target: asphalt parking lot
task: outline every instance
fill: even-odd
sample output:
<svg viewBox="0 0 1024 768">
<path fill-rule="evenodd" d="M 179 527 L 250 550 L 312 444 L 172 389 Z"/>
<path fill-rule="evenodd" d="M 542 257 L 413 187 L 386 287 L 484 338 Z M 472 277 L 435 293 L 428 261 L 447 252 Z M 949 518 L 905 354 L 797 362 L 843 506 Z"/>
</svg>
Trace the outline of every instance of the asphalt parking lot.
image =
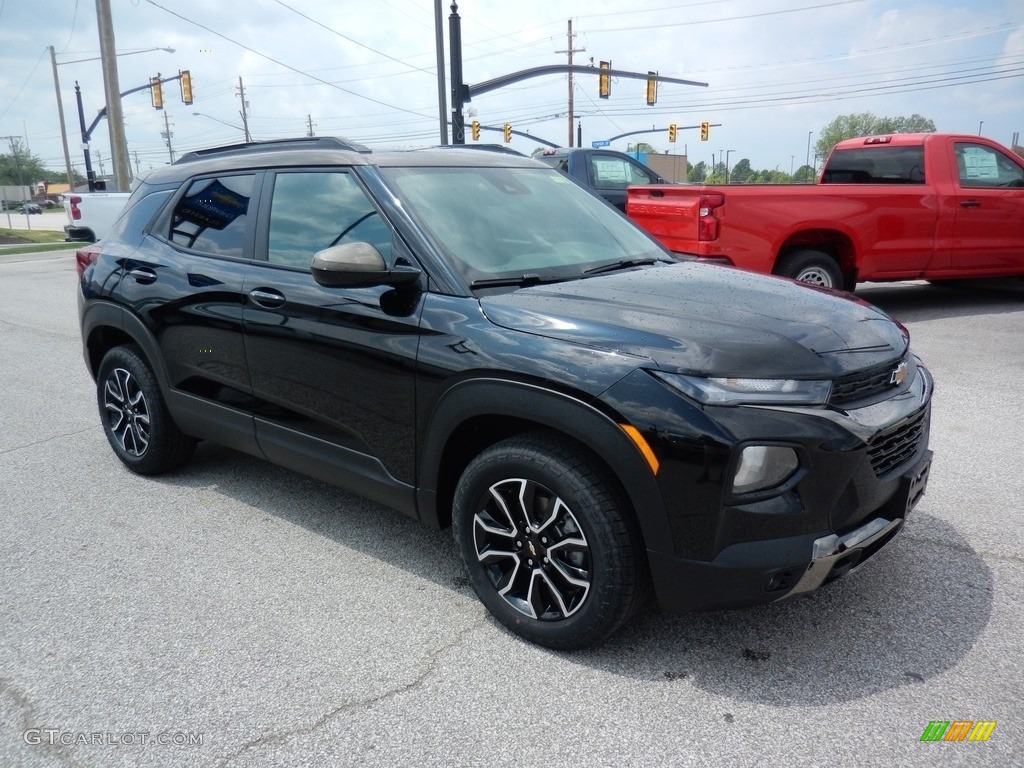
<svg viewBox="0 0 1024 768">
<path fill-rule="evenodd" d="M 465 580 L 450 537 L 328 486 L 225 449 L 203 446 L 186 469 L 154 480 L 133 476 L 115 459 L 99 427 L 93 385 L 82 362 L 75 307 L 73 258 L 68 254 L 5 257 L 0 251 L 0 686 L 0 766 L 572 766 L 841 766 L 1024 765 L 1024 613 L 1022 422 L 1024 414 L 1024 281 L 942 289 L 920 283 L 862 287 L 858 294 L 902 320 L 936 379 L 931 445 L 935 453 L 930 486 L 899 539 L 859 571 L 812 596 L 759 609 L 683 616 L 646 614 L 600 649 L 560 654 L 520 642 L 490 619 Z M 987 742 L 921 742 L 922 733 L 932 720 L 997 722 Z"/>
</svg>

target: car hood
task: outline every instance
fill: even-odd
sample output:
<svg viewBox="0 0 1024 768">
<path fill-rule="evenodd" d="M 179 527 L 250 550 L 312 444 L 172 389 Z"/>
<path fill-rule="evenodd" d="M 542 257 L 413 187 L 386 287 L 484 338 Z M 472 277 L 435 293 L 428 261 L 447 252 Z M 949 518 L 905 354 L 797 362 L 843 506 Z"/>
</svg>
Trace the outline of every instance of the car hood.
<svg viewBox="0 0 1024 768">
<path fill-rule="evenodd" d="M 904 328 L 878 309 L 858 299 L 786 280 L 707 264 L 684 262 L 610 273 L 574 281 L 523 288 L 510 293 L 481 298 L 480 302 L 487 319 L 504 328 L 647 358 L 664 370 L 721 376 L 770 377 L 832 377 L 891 361 L 905 353 L 909 340 Z"/>
</svg>

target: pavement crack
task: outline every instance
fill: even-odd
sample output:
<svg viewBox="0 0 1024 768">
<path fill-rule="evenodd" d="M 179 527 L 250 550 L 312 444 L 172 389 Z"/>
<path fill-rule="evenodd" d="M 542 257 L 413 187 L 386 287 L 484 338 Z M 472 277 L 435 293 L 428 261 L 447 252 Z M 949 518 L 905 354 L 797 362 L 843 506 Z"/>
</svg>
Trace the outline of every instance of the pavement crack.
<svg viewBox="0 0 1024 768">
<path fill-rule="evenodd" d="M 967 554 L 987 560 L 1002 561 L 1024 565 L 1024 556 L 976 549 L 966 542 L 962 543 L 950 542 L 909 533 L 905 533 L 904 538 L 917 542 Z"/>
<path fill-rule="evenodd" d="M 392 688 L 370 697 L 343 704 L 325 713 L 311 723 L 297 726 L 284 731 L 270 732 L 243 744 L 233 752 L 218 759 L 217 764 L 223 768 L 246 753 L 263 747 L 282 744 L 294 737 L 310 735 L 328 724 L 334 719 L 352 712 L 368 709 L 378 704 L 419 689 L 432 677 L 438 668 L 441 657 L 462 644 L 468 634 L 482 625 L 484 620 L 480 619 L 467 626 L 450 642 L 428 654 L 422 670 L 412 681 Z"/>
<path fill-rule="evenodd" d="M 31 731 L 38 729 L 47 730 L 46 724 L 41 723 L 36 708 L 31 701 L 27 692 L 12 681 L 6 678 L 0 678 L 0 698 L 7 698 L 13 701 L 15 708 L 21 712 L 21 721 L 22 727 L 18 739 L 23 742 L 28 751 L 42 750 L 69 768 L 83 768 L 85 764 L 80 762 L 74 758 L 69 747 L 59 743 L 55 744 L 42 737 L 40 744 L 31 744 L 26 740 Z"/>
<path fill-rule="evenodd" d="M 11 453 L 50 442 L 54 440 L 70 437 L 87 432 L 95 431 L 96 426 L 89 426 L 81 429 L 52 436 L 35 441 L 18 445 L 5 449 L 0 449 L 0 455 Z"/>
</svg>

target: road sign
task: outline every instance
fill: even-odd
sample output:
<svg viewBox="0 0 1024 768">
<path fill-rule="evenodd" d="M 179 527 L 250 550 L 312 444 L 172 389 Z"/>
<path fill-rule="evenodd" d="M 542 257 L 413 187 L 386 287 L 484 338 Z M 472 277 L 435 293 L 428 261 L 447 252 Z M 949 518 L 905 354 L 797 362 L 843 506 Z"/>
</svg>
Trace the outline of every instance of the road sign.
<svg viewBox="0 0 1024 768">
<path fill-rule="evenodd" d="M 611 145 L 609 140 L 598 140 L 596 141 L 592 141 L 592 147 L 595 148 L 607 147 Z"/>
</svg>

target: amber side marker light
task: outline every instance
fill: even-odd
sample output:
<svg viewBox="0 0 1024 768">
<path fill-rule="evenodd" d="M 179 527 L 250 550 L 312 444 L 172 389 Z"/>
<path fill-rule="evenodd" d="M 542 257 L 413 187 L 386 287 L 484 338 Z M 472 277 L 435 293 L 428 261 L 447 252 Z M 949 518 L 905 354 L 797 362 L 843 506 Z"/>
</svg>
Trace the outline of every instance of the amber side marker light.
<svg viewBox="0 0 1024 768">
<path fill-rule="evenodd" d="M 650 446 L 642 435 L 634 426 L 627 424 L 619 424 L 620 428 L 625 432 L 636 446 L 645 459 L 653 474 L 657 475 L 660 467 L 660 463 Z"/>
</svg>

